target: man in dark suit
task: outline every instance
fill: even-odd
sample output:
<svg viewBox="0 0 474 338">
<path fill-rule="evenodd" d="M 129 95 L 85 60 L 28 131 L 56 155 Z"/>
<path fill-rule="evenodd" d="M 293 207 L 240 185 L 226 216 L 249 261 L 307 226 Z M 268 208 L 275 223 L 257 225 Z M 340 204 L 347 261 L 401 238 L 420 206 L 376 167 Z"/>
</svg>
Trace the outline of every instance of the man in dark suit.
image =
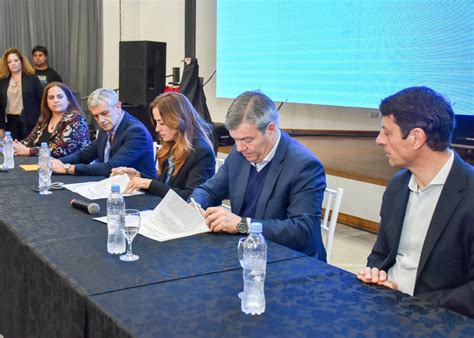
<svg viewBox="0 0 474 338">
<path fill-rule="evenodd" d="M 415 87 L 405 89 L 383 100 L 379 108 L 383 116 L 382 128 L 375 142 L 383 147 L 391 166 L 406 167 L 396 174 L 388 186 L 383 196 L 379 234 L 368 260 L 367 266 L 359 271 L 357 278 L 366 283 L 386 286 L 427 300 L 437 306 L 444 307 L 474 318 L 474 169 L 449 148 L 454 124 L 454 114 L 450 104 L 442 95 L 426 87 Z"/>
<path fill-rule="evenodd" d="M 79 151 L 56 160 L 52 160 L 52 167 L 54 172 L 64 174 L 109 176 L 113 168 L 123 166 L 135 168 L 147 177 L 156 177 L 156 169 L 154 164 L 153 143 L 151 136 L 145 126 L 135 118 L 121 109 L 121 103 L 118 99 L 117 94 L 112 89 L 100 88 L 90 94 L 88 100 L 88 108 L 101 128 L 96 139 L 87 147 Z"/>
<path fill-rule="evenodd" d="M 324 169 L 321 163 L 309 150 L 280 130 L 278 112 L 272 100 L 261 92 L 245 92 L 234 100 L 227 113 L 225 123 L 226 127 L 235 141 L 235 145 L 216 175 L 193 191 L 192 196 L 205 210 L 203 214 L 211 231 L 231 233 L 248 233 L 248 222 L 260 222 L 263 226 L 263 235 L 270 240 L 315 257 L 321 260 L 326 261 L 326 253 L 322 242 L 320 225 L 321 205 L 326 184 Z M 231 210 L 220 206 L 224 199 L 230 199 Z"/>
</svg>

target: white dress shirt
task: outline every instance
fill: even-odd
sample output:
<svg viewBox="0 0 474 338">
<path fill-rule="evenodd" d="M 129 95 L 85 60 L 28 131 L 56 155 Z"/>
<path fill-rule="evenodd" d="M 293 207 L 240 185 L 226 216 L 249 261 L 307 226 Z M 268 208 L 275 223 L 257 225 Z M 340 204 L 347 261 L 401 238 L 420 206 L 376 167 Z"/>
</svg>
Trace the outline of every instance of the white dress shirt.
<svg viewBox="0 0 474 338">
<path fill-rule="evenodd" d="M 450 149 L 450 157 L 438 173 L 428 185 L 421 189 L 416 181 L 414 175 L 412 175 L 408 184 L 410 191 L 395 264 L 388 271 L 388 280 L 396 282 L 399 290 L 413 296 L 419 262 L 423 246 L 430 223 L 444 185 L 451 169 L 454 158 L 453 152 Z"/>
</svg>

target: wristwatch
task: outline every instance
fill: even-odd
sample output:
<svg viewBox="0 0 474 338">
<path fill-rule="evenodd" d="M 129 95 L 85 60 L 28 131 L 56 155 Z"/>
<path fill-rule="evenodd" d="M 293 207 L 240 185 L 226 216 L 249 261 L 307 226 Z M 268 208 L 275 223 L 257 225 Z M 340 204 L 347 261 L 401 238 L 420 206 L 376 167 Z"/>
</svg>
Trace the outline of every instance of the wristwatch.
<svg viewBox="0 0 474 338">
<path fill-rule="evenodd" d="M 71 164 L 70 163 L 66 163 L 65 165 L 64 163 L 65 174 L 69 174 L 69 171 L 71 167 Z"/>
<path fill-rule="evenodd" d="M 238 233 L 243 234 L 247 234 L 248 232 L 249 227 L 248 226 L 247 219 L 243 217 L 242 217 L 240 222 L 237 225 L 237 229 Z"/>
</svg>

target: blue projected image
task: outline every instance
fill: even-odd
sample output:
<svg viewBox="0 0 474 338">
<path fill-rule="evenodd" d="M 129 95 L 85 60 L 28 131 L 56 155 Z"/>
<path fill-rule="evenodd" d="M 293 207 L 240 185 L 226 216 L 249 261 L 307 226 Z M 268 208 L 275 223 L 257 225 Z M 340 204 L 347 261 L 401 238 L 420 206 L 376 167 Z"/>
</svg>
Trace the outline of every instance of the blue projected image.
<svg viewBox="0 0 474 338">
<path fill-rule="evenodd" d="M 449 97 L 454 104 L 456 114 L 474 114 L 474 0 L 447 1 L 437 0 L 365 0 L 361 1 L 313 0 L 218 0 L 217 9 L 217 96 L 232 98 L 247 90 L 261 89 L 276 101 L 355 107 L 377 108 L 381 99 L 403 88 L 420 85 L 426 85 Z"/>
</svg>

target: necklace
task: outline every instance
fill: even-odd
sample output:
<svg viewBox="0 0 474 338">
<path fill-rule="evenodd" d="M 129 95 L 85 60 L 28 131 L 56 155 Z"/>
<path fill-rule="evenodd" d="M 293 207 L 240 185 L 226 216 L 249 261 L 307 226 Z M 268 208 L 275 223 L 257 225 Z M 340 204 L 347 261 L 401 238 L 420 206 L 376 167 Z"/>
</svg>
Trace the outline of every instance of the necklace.
<svg viewBox="0 0 474 338">
<path fill-rule="evenodd" d="M 51 134 L 54 131 L 58 123 L 59 122 L 54 123 L 50 121 L 48 124 L 48 130 Z"/>
</svg>

